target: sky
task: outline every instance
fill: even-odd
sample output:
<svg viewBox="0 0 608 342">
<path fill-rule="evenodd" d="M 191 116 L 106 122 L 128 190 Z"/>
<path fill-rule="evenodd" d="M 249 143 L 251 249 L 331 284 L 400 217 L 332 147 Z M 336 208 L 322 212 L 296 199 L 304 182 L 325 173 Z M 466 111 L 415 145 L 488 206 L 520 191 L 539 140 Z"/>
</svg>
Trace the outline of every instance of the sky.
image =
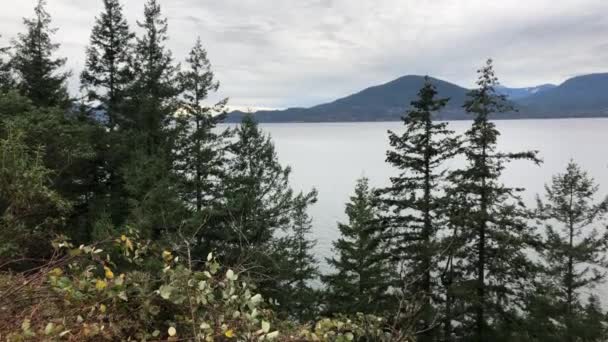
<svg viewBox="0 0 608 342">
<path fill-rule="evenodd" d="M 472 87 L 476 76 L 475 72 L 489 56 L 495 60 L 496 72 L 502 84 L 512 87 L 524 87 L 547 83 L 558 84 L 573 76 L 596 72 L 608 72 L 608 1 L 604 0 L 159 0 L 165 15 L 169 20 L 170 47 L 177 61 L 182 61 L 199 35 L 207 50 L 221 87 L 216 97 L 229 97 L 233 108 L 245 109 L 303 107 L 320 104 L 408 74 L 429 75 L 467 87 Z M 70 81 L 70 90 L 78 92 L 78 75 L 84 66 L 84 54 L 94 19 L 102 9 L 102 0 L 48 0 L 48 7 L 58 31 L 54 39 L 62 45 L 58 54 L 68 58 L 68 66 L 74 75 Z M 32 16 L 35 0 L 0 0 L 0 47 L 23 29 L 22 18 Z M 125 14 L 132 29 L 137 32 L 136 21 L 142 17 L 144 0 L 123 0 Z"/>
</svg>

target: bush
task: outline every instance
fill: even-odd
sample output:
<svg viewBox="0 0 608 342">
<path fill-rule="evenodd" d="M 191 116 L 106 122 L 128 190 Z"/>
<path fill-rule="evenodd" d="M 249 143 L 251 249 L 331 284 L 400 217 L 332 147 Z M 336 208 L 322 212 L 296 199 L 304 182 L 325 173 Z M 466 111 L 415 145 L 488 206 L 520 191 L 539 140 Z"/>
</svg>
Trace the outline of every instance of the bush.
<svg viewBox="0 0 608 342">
<path fill-rule="evenodd" d="M 163 250 L 160 256 L 154 254 L 158 247 L 139 240 L 133 230 L 124 235 L 89 246 L 74 247 L 63 238 L 54 241 L 55 253 L 48 263 L 32 272 L 15 275 L 8 273 L 0 274 L 0 336 L 9 341 L 42 340 L 95 341 L 109 340 L 166 341 L 345 341 L 410 341 L 409 337 L 391 331 L 384 319 L 360 314 L 352 318 L 322 319 L 313 325 L 299 325 L 293 322 L 278 320 L 270 303 L 266 302 L 251 284 L 235 270 L 222 268 L 211 253 L 199 266 L 189 258 L 176 255 L 171 250 Z M 146 258 L 162 259 L 163 268 L 157 271 L 141 271 Z"/>
</svg>

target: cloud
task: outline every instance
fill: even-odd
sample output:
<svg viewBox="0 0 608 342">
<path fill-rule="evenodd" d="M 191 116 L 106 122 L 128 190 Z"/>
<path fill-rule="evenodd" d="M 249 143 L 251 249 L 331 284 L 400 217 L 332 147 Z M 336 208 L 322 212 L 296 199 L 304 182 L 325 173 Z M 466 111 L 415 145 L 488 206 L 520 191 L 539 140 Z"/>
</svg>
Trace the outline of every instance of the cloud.
<svg viewBox="0 0 608 342">
<path fill-rule="evenodd" d="M 608 71 L 608 2 L 601 0 L 511 0 L 507 1 L 463 0 L 227 0 L 220 1 L 195 0 L 160 0 L 165 14 L 169 19 L 170 46 L 177 60 L 182 60 L 198 35 L 202 38 L 222 85 L 220 97 L 230 96 L 233 107 L 272 107 L 307 106 L 334 99 L 376 84 L 388 81 L 406 74 L 428 74 L 470 87 L 475 79 L 475 71 L 487 57 L 495 58 L 498 75 L 504 84 L 512 86 L 527 86 L 550 82 L 558 83 L 569 77 L 583 73 Z M 75 75 L 80 72 L 93 19 L 102 8 L 101 0 L 49 0 L 49 10 L 60 30 L 57 37 Z M 15 1 L 0 14 L 1 43 L 21 30 L 21 17 L 30 15 L 34 0 Z M 127 17 L 133 30 L 141 14 L 144 0 L 123 0 Z M 71 88 L 77 90 L 77 77 L 73 77 Z"/>
</svg>

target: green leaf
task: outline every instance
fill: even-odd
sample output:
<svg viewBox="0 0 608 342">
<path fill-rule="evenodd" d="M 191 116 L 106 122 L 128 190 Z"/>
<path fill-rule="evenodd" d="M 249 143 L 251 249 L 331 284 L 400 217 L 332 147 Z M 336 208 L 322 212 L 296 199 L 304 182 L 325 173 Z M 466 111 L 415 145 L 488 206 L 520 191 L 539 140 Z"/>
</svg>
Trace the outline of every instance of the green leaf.
<svg viewBox="0 0 608 342">
<path fill-rule="evenodd" d="M 55 327 L 54 323 L 50 322 L 46 325 L 44 332 L 46 336 L 52 334 Z"/>
<path fill-rule="evenodd" d="M 168 300 L 170 297 L 173 290 L 173 287 L 169 285 L 162 285 L 159 289 L 159 293 L 162 298 L 166 300 Z"/>
<path fill-rule="evenodd" d="M 262 331 L 263 329 L 264 333 L 268 333 L 270 329 L 270 323 L 266 321 L 262 321 Z"/>
<path fill-rule="evenodd" d="M 226 273 L 226 278 L 231 281 L 236 281 L 238 279 L 238 275 L 236 275 L 232 269 L 229 269 Z"/>
</svg>

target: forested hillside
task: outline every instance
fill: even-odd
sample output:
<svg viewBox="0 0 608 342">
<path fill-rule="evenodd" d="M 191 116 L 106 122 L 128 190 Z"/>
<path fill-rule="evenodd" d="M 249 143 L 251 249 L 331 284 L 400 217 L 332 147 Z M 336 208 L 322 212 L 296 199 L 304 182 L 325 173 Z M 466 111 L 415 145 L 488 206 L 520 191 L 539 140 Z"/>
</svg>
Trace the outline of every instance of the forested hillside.
<svg viewBox="0 0 608 342">
<path fill-rule="evenodd" d="M 227 99 L 208 106 L 207 101 L 220 88 L 202 40 L 194 41 L 185 61 L 177 61 L 167 46 L 171 28 L 157 0 L 146 0 L 137 31 L 126 21 L 120 0 L 103 0 L 103 8 L 92 25 L 84 69 L 78 71 L 85 96 L 77 99 L 67 91 L 68 65 L 55 38 L 56 29 L 43 1 L 39 0 L 31 18 L 23 20 L 23 31 L 3 50 L 0 60 L 0 339 L 10 341 L 462 341 L 606 342 L 608 318 L 595 288 L 607 278 L 608 202 L 590 176 L 573 161 L 550 180 L 534 207 L 526 207 L 520 198 L 525 189 L 505 187 L 500 176 L 513 160 L 528 161 L 530 167 L 542 167 L 542 157 L 537 151 L 503 152 L 496 147 L 501 135 L 492 119 L 511 111 L 513 103 L 495 90 L 498 84 L 491 59 L 479 69 L 476 88 L 470 91 L 430 78 L 404 78 L 394 82 L 390 97 L 372 88 L 340 103 L 356 108 L 364 107 L 361 97 L 383 102 L 402 116 L 403 128 L 388 133 L 386 160 L 395 170 L 386 188 L 372 188 L 366 178 L 359 179 L 345 206 L 346 220 L 337 224 L 341 237 L 333 242 L 334 256 L 326 260 L 332 271 L 320 272 L 309 209 L 318 198 L 315 188 L 296 193 L 290 186 L 291 168 L 280 163 L 272 140 L 249 114 L 236 126 L 217 126 L 226 118 Z M 461 106 L 472 124 L 462 136 L 452 132 L 449 123 L 436 121 L 436 115 Z M 399 93 L 402 85 L 417 86 L 416 94 Z M 465 162 L 461 168 L 450 168 L 457 157 Z"/>
<path fill-rule="evenodd" d="M 402 77 L 387 83 L 365 89 L 359 92 L 326 104 L 322 104 L 309 108 L 290 108 L 285 110 L 269 111 L 261 111 L 253 113 L 258 122 L 325 122 L 374 121 L 392 121 L 399 120 L 405 110 L 416 97 L 418 91 L 425 83 L 425 77 L 411 75 Z M 454 84 L 437 79 L 431 78 L 432 82 L 437 88 L 441 95 L 453 99 L 438 115 L 445 119 L 463 119 L 467 117 L 462 109 L 467 90 Z M 228 116 L 228 121 L 239 122 L 246 113 L 240 112 L 231 112 Z"/>
</svg>

